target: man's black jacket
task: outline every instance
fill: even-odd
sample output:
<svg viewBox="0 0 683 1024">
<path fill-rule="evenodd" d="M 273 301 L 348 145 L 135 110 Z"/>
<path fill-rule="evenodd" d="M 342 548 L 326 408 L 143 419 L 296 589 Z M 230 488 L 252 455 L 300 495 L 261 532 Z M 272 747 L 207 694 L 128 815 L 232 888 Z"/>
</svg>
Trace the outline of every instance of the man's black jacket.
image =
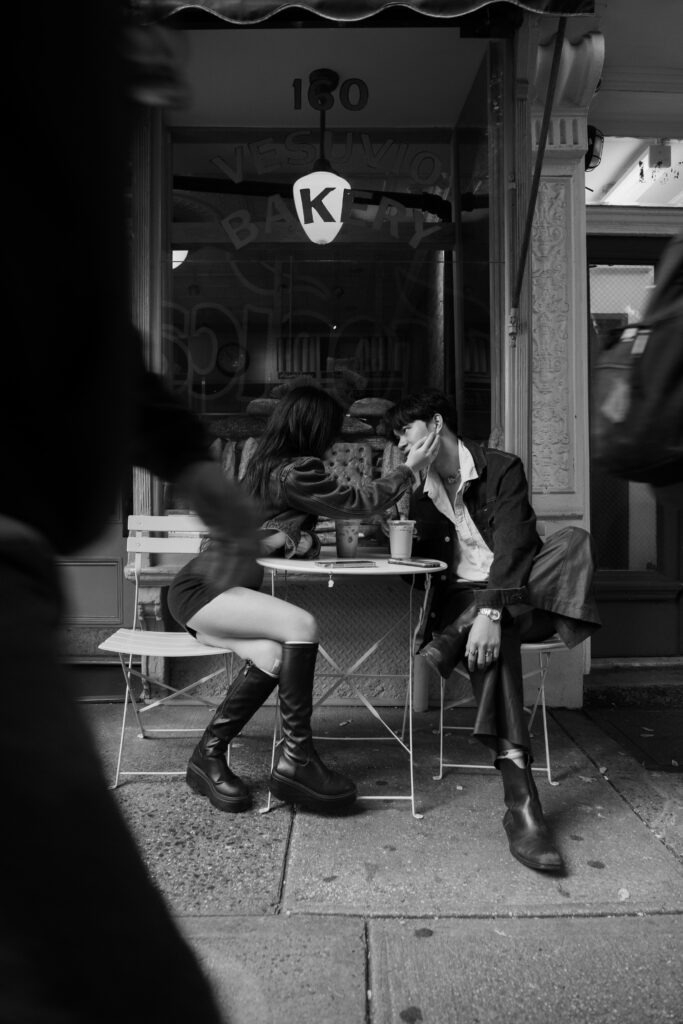
<svg viewBox="0 0 683 1024">
<path fill-rule="evenodd" d="M 483 447 L 475 442 L 460 438 L 472 455 L 479 478 L 465 484 L 464 501 L 471 518 L 494 556 L 487 585 L 477 590 L 475 600 L 479 607 L 500 607 L 526 602 L 526 585 L 534 558 L 542 544 L 536 529 L 536 517 L 529 501 L 527 480 L 521 460 L 513 454 Z M 438 605 L 456 580 L 455 567 L 458 562 L 458 540 L 454 524 L 438 510 L 420 485 L 411 497 L 410 515 L 416 522 L 415 556 L 440 559 L 448 564 L 449 571 L 433 576 L 433 607 Z"/>
</svg>

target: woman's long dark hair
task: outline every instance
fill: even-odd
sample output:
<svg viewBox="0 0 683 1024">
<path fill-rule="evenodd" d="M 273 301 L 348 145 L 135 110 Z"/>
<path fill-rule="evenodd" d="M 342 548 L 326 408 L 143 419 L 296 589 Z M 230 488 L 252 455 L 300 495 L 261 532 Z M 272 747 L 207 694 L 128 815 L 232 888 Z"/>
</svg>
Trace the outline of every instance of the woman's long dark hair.
<svg viewBox="0 0 683 1024">
<path fill-rule="evenodd" d="M 253 496 L 262 501 L 268 501 L 268 484 L 272 471 L 279 465 L 303 455 L 309 455 L 322 458 L 340 432 L 343 422 L 344 410 L 336 398 L 315 386 L 302 385 L 291 390 L 276 406 L 251 456 L 244 478 L 244 485 Z"/>
</svg>

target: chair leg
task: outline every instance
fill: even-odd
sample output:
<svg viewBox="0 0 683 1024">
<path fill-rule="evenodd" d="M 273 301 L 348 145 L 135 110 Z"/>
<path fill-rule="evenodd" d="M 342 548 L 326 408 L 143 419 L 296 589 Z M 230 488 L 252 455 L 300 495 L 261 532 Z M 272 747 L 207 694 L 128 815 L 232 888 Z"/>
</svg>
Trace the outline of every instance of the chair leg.
<svg viewBox="0 0 683 1024">
<path fill-rule="evenodd" d="M 556 786 L 560 784 L 552 779 L 549 742 L 546 705 L 545 696 L 545 679 L 541 689 L 541 704 L 543 725 L 546 762 L 546 772 L 549 784 L 552 786 Z"/>
<path fill-rule="evenodd" d="M 129 697 L 128 689 L 126 686 L 126 691 L 124 697 L 124 705 L 121 728 L 117 761 L 115 777 L 114 782 L 111 788 L 115 789 L 118 787 L 121 769 L 127 714 L 127 709 Z"/>
<path fill-rule="evenodd" d="M 115 778 L 112 789 L 117 789 L 121 773 L 121 767 L 127 719 L 128 702 L 130 701 L 132 705 L 137 723 L 143 737 L 144 737 L 144 728 L 140 719 L 132 687 L 132 658 L 127 665 L 124 656 L 120 654 L 119 657 L 126 685 L 120 737 Z"/>
<path fill-rule="evenodd" d="M 539 650 L 539 670 L 528 675 L 539 675 L 541 681 L 535 700 L 531 709 L 528 725 L 530 730 L 540 705 L 543 724 L 543 732 L 546 757 L 546 766 L 532 766 L 530 771 L 545 772 L 551 785 L 560 785 L 553 779 L 550 758 L 550 741 L 548 733 L 548 715 L 546 705 L 546 677 L 548 673 L 552 651 L 548 650 Z M 443 720 L 445 681 L 441 676 L 440 683 L 439 719 L 438 728 L 439 743 L 438 760 L 438 774 L 432 776 L 435 781 L 440 781 L 443 777 L 443 767 L 488 769 L 496 767 L 493 765 L 453 764 L 443 760 L 443 734 L 446 729 L 465 732 L 470 731 L 467 726 L 453 725 L 443 727 Z"/>
<path fill-rule="evenodd" d="M 529 722 L 530 731 L 540 702 L 543 727 L 545 756 L 546 760 L 545 767 L 532 767 L 532 771 L 545 772 L 550 786 L 558 786 L 559 782 L 553 780 L 551 766 L 545 690 L 545 682 L 550 663 L 552 652 L 540 650 L 539 655 L 539 664 L 538 673 L 540 682 L 535 701 L 531 710 Z"/>
<path fill-rule="evenodd" d="M 143 707 L 139 710 L 133 687 L 133 671 L 131 657 L 126 663 L 126 655 L 118 654 L 126 686 L 115 778 L 110 789 L 117 789 L 121 775 L 184 775 L 186 770 L 170 771 L 122 771 L 123 753 L 127 720 L 128 705 L 130 701 L 139 731 L 139 738 L 144 739 L 159 734 L 151 729 L 147 733 L 141 715 L 147 710 L 151 710 L 158 704 L 169 704 L 177 694 L 173 693 L 154 703 L 149 707 Z M 235 654 L 230 650 L 223 655 L 224 668 L 227 680 L 231 680 Z M 166 732 L 179 732 L 190 735 L 203 733 L 204 729 L 173 730 L 169 728 Z M 213 676 L 208 676 L 183 688 L 180 695 Z M 199 700 L 215 709 L 216 704 L 200 697 Z M 230 766 L 230 745 L 227 746 L 226 763 Z M 148 677 L 142 677 L 144 682 Z"/>
</svg>

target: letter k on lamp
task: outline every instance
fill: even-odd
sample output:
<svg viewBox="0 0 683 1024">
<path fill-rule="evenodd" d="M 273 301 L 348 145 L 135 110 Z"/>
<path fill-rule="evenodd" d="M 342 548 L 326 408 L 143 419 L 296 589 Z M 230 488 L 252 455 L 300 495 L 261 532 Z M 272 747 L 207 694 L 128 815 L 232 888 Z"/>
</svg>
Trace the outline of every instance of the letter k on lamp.
<svg viewBox="0 0 683 1024">
<path fill-rule="evenodd" d="M 342 226 L 343 207 L 345 191 L 351 188 L 349 182 L 327 169 L 318 169 L 299 179 L 294 183 L 293 192 L 295 207 L 300 222 L 310 241 L 319 244 L 327 244 L 334 240 Z"/>
<path fill-rule="evenodd" d="M 299 220 L 309 239 L 316 244 L 327 244 L 333 241 L 342 227 L 345 193 L 351 187 L 349 182 L 334 173 L 324 153 L 326 111 L 332 107 L 334 100 L 332 93 L 339 81 L 337 73 L 328 69 L 318 69 L 310 73 L 309 102 L 320 113 L 320 130 L 319 157 L 314 164 L 313 171 L 299 179 L 293 184 L 293 195 L 295 207 Z"/>
</svg>

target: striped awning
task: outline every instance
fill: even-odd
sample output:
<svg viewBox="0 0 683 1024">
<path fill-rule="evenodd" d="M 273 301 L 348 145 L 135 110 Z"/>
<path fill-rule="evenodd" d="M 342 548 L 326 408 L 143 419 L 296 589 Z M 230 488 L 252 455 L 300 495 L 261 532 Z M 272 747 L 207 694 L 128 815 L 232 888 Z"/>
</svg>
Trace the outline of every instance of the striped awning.
<svg viewBox="0 0 683 1024">
<path fill-rule="evenodd" d="M 293 16 L 300 12 L 334 22 L 352 22 L 367 19 L 384 12 L 405 10 L 435 19 L 454 19 L 492 5 L 496 7 L 513 6 L 532 13 L 560 16 L 586 15 L 594 12 L 594 0 L 511 0 L 506 4 L 497 3 L 493 0 L 148 0 L 138 0 L 136 6 L 162 18 L 184 11 L 204 11 L 226 22 L 237 25 L 255 25 L 277 15 L 289 14 Z"/>
</svg>

